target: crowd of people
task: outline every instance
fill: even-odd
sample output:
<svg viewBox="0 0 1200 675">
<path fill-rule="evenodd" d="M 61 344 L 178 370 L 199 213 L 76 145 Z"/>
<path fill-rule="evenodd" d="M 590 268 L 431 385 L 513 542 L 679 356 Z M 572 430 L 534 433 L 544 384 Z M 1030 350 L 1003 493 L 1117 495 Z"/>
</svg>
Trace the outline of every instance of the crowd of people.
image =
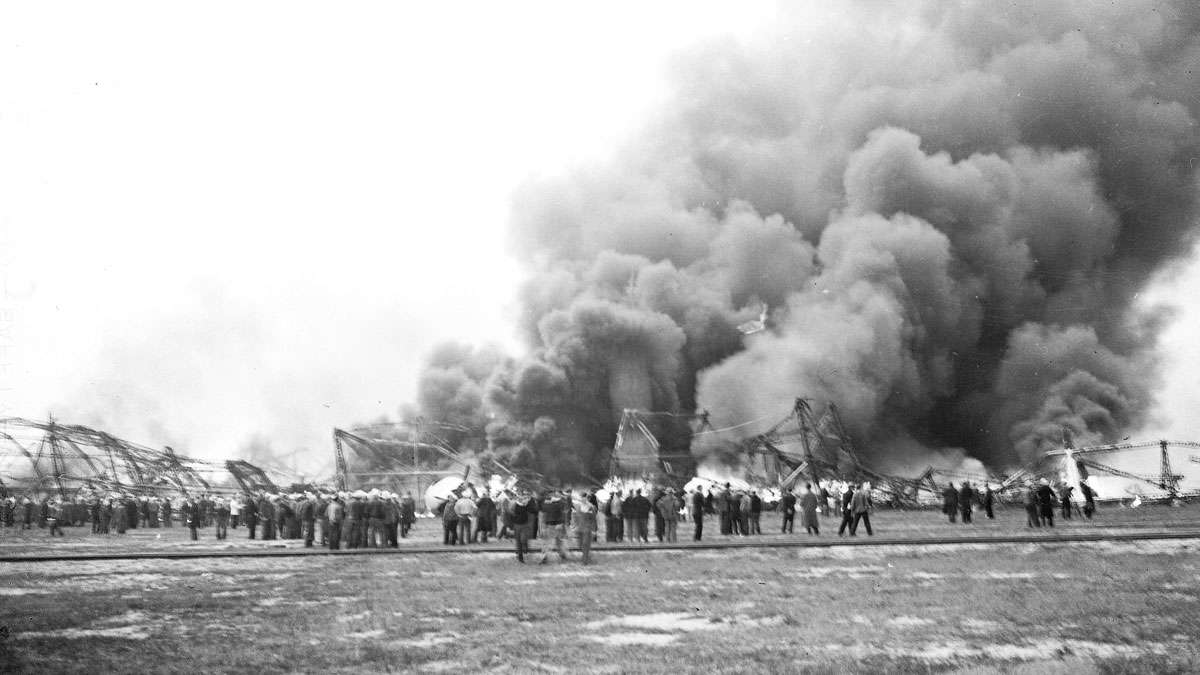
<svg viewBox="0 0 1200 675">
<path fill-rule="evenodd" d="M 443 545 L 456 546 L 511 539 L 522 562 L 531 554 L 530 541 L 541 540 L 541 562 L 547 562 L 552 553 L 567 559 L 567 531 L 573 531 L 585 563 L 590 561 L 592 545 L 603 530 L 606 543 L 677 542 L 680 522 L 692 524 L 692 541 L 702 541 L 707 520 L 712 519 L 723 536 L 752 536 L 762 534 L 762 512 L 776 511 L 781 533 L 793 533 L 797 514 L 803 530 L 812 536 L 820 535 L 822 516 L 840 517 L 838 536 L 856 536 L 860 525 L 872 536 L 870 519 L 873 503 L 870 483 L 824 482 L 785 492 L 733 488 L 729 483 L 687 490 L 653 486 L 594 490 L 549 489 L 538 493 L 522 488 L 490 490 L 466 482 L 434 503 L 428 514 L 441 523 Z M 359 490 L 351 492 L 313 492 L 282 494 L 186 495 L 173 499 L 128 494 L 88 495 L 72 500 L 9 497 L 0 501 L 0 522 L 11 528 L 48 527 L 52 536 L 62 534 L 62 525 L 91 526 L 92 533 L 100 535 L 123 534 L 130 529 L 172 527 L 177 520 L 197 540 L 202 529 L 215 528 L 216 539 L 227 539 L 229 529 L 245 528 L 248 538 L 303 540 L 306 547 L 326 546 L 332 549 L 398 547 L 399 540 L 408 537 L 420 510 L 411 493 Z M 1046 479 L 1026 484 L 1024 498 L 1028 527 L 1053 527 L 1056 510 L 1069 519 L 1076 512 L 1090 519 L 1095 512 L 1096 493 L 1085 480 L 1081 482 L 1082 510 L 1073 504 L 1073 487 L 1063 484 L 1054 489 Z M 980 490 L 964 480 L 958 487 L 950 483 L 942 493 L 943 509 L 950 522 L 971 523 L 974 509 L 980 506 L 988 519 L 994 518 L 995 492 L 986 483 Z"/>
<path fill-rule="evenodd" d="M 1074 498 L 1074 487 L 1066 483 L 1059 484 L 1056 489 L 1051 486 L 1049 479 L 1043 478 L 1026 482 L 1022 493 L 1023 503 L 1027 516 L 1027 527 L 1053 527 L 1056 510 L 1061 512 L 1062 518 L 1071 519 L 1073 514 L 1080 515 L 1092 519 L 1096 510 L 1096 493 L 1085 478 L 1080 481 L 1080 491 L 1084 501 L 1082 508 L 1076 506 Z M 962 524 L 972 523 L 972 513 L 975 506 L 981 506 L 988 520 L 994 518 L 995 494 L 990 485 L 985 484 L 982 492 L 964 480 L 957 489 L 951 482 L 943 492 L 943 513 L 948 516 L 949 522 L 954 523 L 960 516 Z"/>
<path fill-rule="evenodd" d="M 335 493 L 318 493 L 207 495 L 184 495 L 173 498 L 114 493 L 101 496 L 81 496 L 73 500 L 47 497 L 39 501 L 26 497 L 10 497 L 0 501 L 0 519 L 5 526 L 18 528 L 49 527 L 51 535 L 60 534 L 62 525 L 79 526 L 90 524 L 92 533 L 100 535 L 120 535 L 137 528 L 169 528 L 177 524 L 189 529 L 192 540 L 199 539 L 200 529 L 215 528 L 214 538 L 227 539 L 229 528 L 245 527 L 249 539 L 303 539 L 306 546 L 327 545 L 331 548 L 397 547 L 399 538 L 407 537 L 416 517 L 416 504 L 410 493 L 402 495 L 375 490 Z"/>
</svg>

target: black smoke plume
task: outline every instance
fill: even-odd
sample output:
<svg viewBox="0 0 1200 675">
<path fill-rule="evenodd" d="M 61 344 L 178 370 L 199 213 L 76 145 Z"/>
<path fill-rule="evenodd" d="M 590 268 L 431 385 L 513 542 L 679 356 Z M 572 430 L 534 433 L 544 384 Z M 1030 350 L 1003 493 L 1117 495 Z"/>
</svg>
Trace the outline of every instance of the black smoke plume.
<svg viewBox="0 0 1200 675">
<path fill-rule="evenodd" d="M 998 469 L 1029 459 L 1071 426 L 1079 443 L 1111 440 L 1143 420 L 1153 397 L 1157 319 L 1138 311 L 1133 301 L 1157 271 L 1189 254 L 1196 228 L 1200 40 L 1200 7 L 1191 2 L 1028 2 L 859 2 L 781 10 L 778 24 L 752 41 L 720 40 L 697 46 L 672 61 L 668 101 L 646 128 L 604 161 L 526 184 L 516 195 L 511 238 L 531 277 L 521 292 L 520 330 L 530 350 L 522 359 L 497 359 L 486 376 L 440 364 L 421 383 L 424 414 L 489 420 L 488 445 L 500 456 L 565 477 L 601 473 L 623 407 L 685 413 L 707 408 L 716 427 L 785 414 L 796 396 L 837 404 L 865 456 L 894 467 L 923 453 L 958 449 Z M 770 308 L 766 331 L 743 337 L 735 327 L 757 316 L 762 302 Z"/>
</svg>

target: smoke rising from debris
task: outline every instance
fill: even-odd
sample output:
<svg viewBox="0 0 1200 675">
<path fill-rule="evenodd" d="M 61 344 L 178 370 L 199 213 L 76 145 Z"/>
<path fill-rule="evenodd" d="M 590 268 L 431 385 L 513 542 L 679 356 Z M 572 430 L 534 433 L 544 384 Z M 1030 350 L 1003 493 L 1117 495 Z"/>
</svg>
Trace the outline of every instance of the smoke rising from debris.
<svg viewBox="0 0 1200 675">
<path fill-rule="evenodd" d="M 779 25 L 753 42 L 717 41 L 680 54 L 670 67 L 671 94 L 656 118 L 609 159 L 524 185 L 515 198 L 511 241 L 531 275 L 520 296 L 520 330 L 531 351 L 522 359 L 494 358 L 485 377 L 474 352 L 434 366 L 421 383 L 424 415 L 493 416 L 487 434 L 500 457 L 565 476 L 602 472 L 622 408 L 690 413 L 705 408 L 717 428 L 787 413 L 795 396 L 836 403 L 864 456 L 893 467 L 932 452 L 964 452 L 998 469 L 1029 459 L 1071 426 L 1079 443 L 1109 441 L 1142 421 L 1153 399 L 1157 318 L 1138 314 L 1131 302 L 1159 268 L 1188 254 L 1196 228 L 1197 68 L 1200 64 L 1200 8 L 1191 3 L 1125 2 L 1119 6 L 1034 1 L 1011 3 L 839 3 L 836 8 L 784 9 Z M 744 337 L 735 326 L 757 316 L 762 302 L 771 307 L 766 331 Z M 450 382 L 441 371 L 473 373 Z"/>
</svg>

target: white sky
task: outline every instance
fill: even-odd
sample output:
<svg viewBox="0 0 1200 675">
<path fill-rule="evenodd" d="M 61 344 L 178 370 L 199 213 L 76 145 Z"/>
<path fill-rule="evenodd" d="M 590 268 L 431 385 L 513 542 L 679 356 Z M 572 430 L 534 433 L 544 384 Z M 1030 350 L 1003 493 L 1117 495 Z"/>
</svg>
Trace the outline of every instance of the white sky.
<svg viewBox="0 0 1200 675">
<path fill-rule="evenodd" d="M 773 12 L 773 3 L 645 2 L 641 3 L 199 3 L 7 3 L 0 13 L 0 414 L 94 424 L 138 442 L 208 457 L 231 456 L 252 432 L 271 437 L 277 450 L 304 447 L 329 455 L 329 428 L 388 414 L 413 398 L 419 363 L 432 345 L 446 339 L 514 344 L 509 312 L 519 272 L 504 248 L 508 197 L 519 180 L 604 151 L 653 102 L 664 56 L 704 35 L 745 31 Z"/>
</svg>

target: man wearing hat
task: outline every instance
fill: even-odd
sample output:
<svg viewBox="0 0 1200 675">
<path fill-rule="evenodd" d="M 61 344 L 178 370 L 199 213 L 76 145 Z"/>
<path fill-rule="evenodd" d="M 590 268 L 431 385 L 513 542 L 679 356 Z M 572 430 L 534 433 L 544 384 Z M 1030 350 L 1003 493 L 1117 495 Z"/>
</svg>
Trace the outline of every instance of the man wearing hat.
<svg viewBox="0 0 1200 675">
<path fill-rule="evenodd" d="M 675 496 L 673 488 L 667 487 L 655 506 L 657 512 L 663 520 L 663 531 L 664 541 L 668 543 L 673 543 L 677 542 L 677 532 L 678 510 L 679 506 Z"/>
<path fill-rule="evenodd" d="M 416 506 L 415 501 L 410 491 L 406 491 L 400 503 L 400 537 L 406 538 L 415 521 L 415 516 Z"/>
<path fill-rule="evenodd" d="M 453 506 L 457 519 L 457 540 L 459 545 L 466 545 L 472 541 L 472 523 L 477 511 L 477 507 L 470 491 L 464 490 L 459 498 L 455 501 Z"/>
<path fill-rule="evenodd" d="M 317 506 L 314 493 L 309 492 L 304 494 L 304 499 L 299 505 L 298 510 L 303 533 L 305 547 L 313 547 L 315 535 L 316 510 Z"/>
<path fill-rule="evenodd" d="M 326 515 L 328 522 L 328 526 L 327 539 L 330 550 L 339 550 L 341 546 L 342 532 L 343 522 L 345 518 L 345 507 L 343 501 L 344 492 L 331 497 L 326 508 Z"/>
<path fill-rule="evenodd" d="M 495 503 L 490 496 L 486 489 L 476 501 L 476 520 L 475 529 L 472 540 L 473 542 L 477 540 L 481 543 L 487 543 L 489 535 L 492 533 L 496 516 L 496 508 Z"/>
<path fill-rule="evenodd" d="M 276 536 L 274 495 L 268 495 L 264 493 L 259 502 L 258 511 L 262 533 L 262 540 L 274 540 Z"/>
<path fill-rule="evenodd" d="M 1037 498 L 1039 509 L 1039 514 L 1042 522 L 1045 526 L 1054 527 L 1054 511 L 1056 496 L 1047 479 L 1043 477 L 1040 481 L 1040 485 L 1037 490 Z"/>
<path fill-rule="evenodd" d="M 256 528 L 258 524 L 258 502 L 251 494 L 246 494 L 243 500 L 243 520 L 248 530 L 248 539 L 255 539 Z"/>
<path fill-rule="evenodd" d="M 457 543 L 457 530 L 458 516 L 455 508 L 458 497 L 458 493 L 452 493 L 439 503 L 438 507 L 443 526 L 443 545 L 452 546 Z"/>
<path fill-rule="evenodd" d="M 367 520 L 368 529 L 367 546 L 371 548 L 381 548 L 386 546 L 386 534 L 384 528 L 384 522 L 386 514 L 384 504 L 381 499 L 381 494 L 379 490 L 373 489 L 370 494 L 369 499 L 364 510 Z"/>
<path fill-rule="evenodd" d="M 529 553 L 529 542 L 531 530 L 530 521 L 538 517 L 538 507 L 536 501 L 528 490 L 519 489 L 516 496 L 509 503 L 510 513 L 518 561 L 523 563 L 525 554 Z"/>
<path fill-rule="evenodd" d="M 367 494 L 361 490 L 357 490 L 351 494 L 352 498 L 346 506 L 346 518 L 345 529 L 348 533 L 347 543 L 349 548 L 359 548 L 365 535 L 364 521 L 365 507 L 363 500 Z"/>
<path fill-rule="evenodd" d="M 731 485 L 727 481 L 715 500 L 717 513 L 719 518 L 720 526 L 720 533 L 723 535 L 729 535 L 733 534 L 732 500 Z"/>
<path fill-rule="evenodd" d="M 202 513 L 200 503 L 189 496 L 184 503 L 183 512 L 183 516 L 186 524 L 190 531 L 190 537 L 193 541 L 198 540 L 198 530 L 202 525 Z"/>
</svg>

